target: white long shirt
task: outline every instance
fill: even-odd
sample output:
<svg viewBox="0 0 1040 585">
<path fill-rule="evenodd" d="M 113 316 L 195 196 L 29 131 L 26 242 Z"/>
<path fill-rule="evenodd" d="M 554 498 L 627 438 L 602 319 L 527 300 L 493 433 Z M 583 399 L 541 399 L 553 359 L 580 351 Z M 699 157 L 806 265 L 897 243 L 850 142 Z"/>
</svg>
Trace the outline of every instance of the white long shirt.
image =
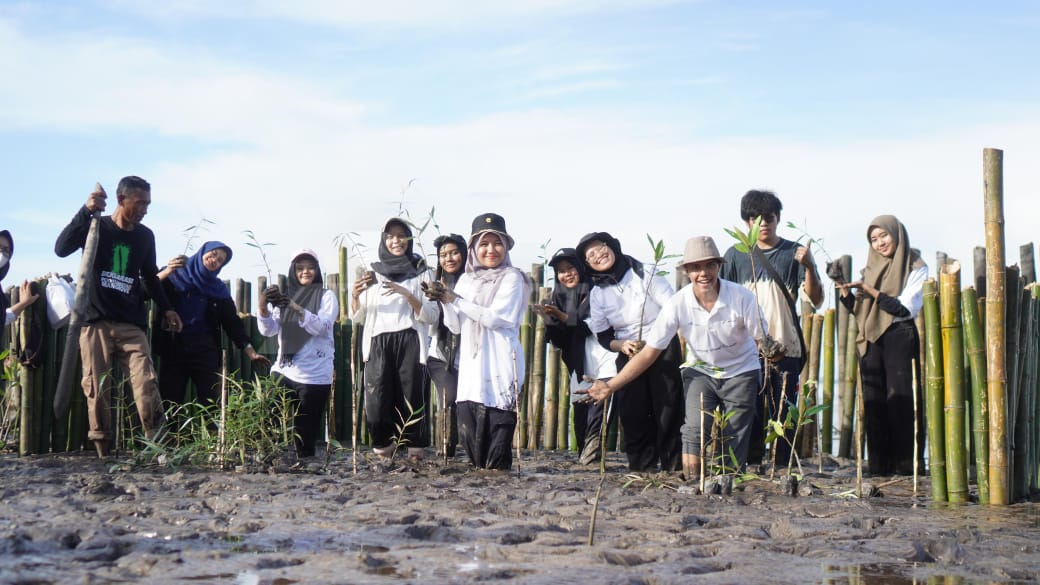
<svg viewBox="0 0 1040 585">
<path fill-rule="evenodd" d="M 339 313 L 338 299 L 332 290 L 324 290 L 317 314 L 305 310 L 300 325 L 311 336 L 295 355 L 292 363 L 284 366 L 280 365 L 283 355 L 281 344 L 279 344 L 278 356 L 271 369 L 272 373 L 278 373 L 295 382 L 306 384 L 331 384 L 333 380 L 334 359 L 334 348 L 333 325 Z M 281 309 L 269 306 L 268 317 L 257 316 L 258 332 L 267 337 L 278 336 L 281 331 Z"/>
<path fill-rule="evenodd" d="M 710 311 L 706 310 L 695 297 L 692 284 L 685 286 L 665 304 L 645 341 L 647 345 L 662 351 L 678 331 L 686 341 L 687 360 L 684 364 L 711 376 L 724 379 L 760 368 L 756 340 L 764 337 L 766 331 L 758 315 L 758 308 L 753 293 L 741 286 L 719 278 L 720 289 L 718 298 Z"/>
<path fill-rule="evenodd" d="M 916 269 L 912 270 L 907 279 L 907 282 L 897 299 L 910 313 L 910 317 L 895 318 L 893 322 L 915 319 L 923 305 L 923 283 L 928 277 L 928 265 L 922 265 Z"/>
<path fill-rule="evenodd" d="M 629 269 L 617 285 L 593 286 L 590 291 L 590 315 L 587 322 L 594 335 L 613 327 L 617 340 L 633 340 L 639 338 L 641 311 L 643 326 L 643 339 L 649 332 L 661 308 L 674 295 L 674 289 L 663 277 L 655 275 L 651 277 L 648 296 L 645 280 Z M 645 269 L 648 274 L 653 266 L 647 265 Z M 646 300 L 644 312 L 644 298 Z"/>
<path fill-rule="evenodd" d="M 525 360 L 519 337 L 520 324 L 528 301 L 525 295 L 524 276 L 517 270 L 512 270 L 504 276 L 490 306 L 480 306 L 468 299 L 475 298 L 478 284 L 469 272 L 460 277 L 454 290 L 457 297 L 453 302 L 443 304 L 444 321 L 449 330 L 462 336 L 459 353 L 459 373 L 457 402 L 469 401 L 504 410 L 512 410 L 516 407 L 517 387 L 525 382 Z M 474 340 L 469 338 L 473 330 L 469 325 L 472 320 L 482 325 L 481 338 Z"/>
<path fill-rule="evenodd" d="M 417 330 L 420 346 L 420 363 L 425 364 L 429 348 L 429 325 L 437 325 L 439 313 L 438 303 L 428 300 L 421 290 L 421 283 L 431 281 L 430 271 L 425 270 L 413 277 L 397 283 L 406 289 L 421 302 L 421 309 L 418 315 L 404 296 L 396 293 L 385 294 L 389 292 L 380 285 L 386 280 L 377 274 L 377 283 L 360 293 L 358 310 L 351 315 L 351 319 L 356 323 L 364 325 L 362 341 L 362 352 L 363 360 L 368 362 L 373 338 L 380 334 L 401 331 L 411 328 Z"/>
</svg>

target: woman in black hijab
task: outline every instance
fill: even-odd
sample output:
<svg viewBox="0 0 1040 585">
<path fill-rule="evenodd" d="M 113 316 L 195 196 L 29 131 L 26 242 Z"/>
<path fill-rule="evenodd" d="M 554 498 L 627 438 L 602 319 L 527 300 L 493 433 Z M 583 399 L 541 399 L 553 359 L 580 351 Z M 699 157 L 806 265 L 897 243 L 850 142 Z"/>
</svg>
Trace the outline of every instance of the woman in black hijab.
<svg viewBox="0 0 1040 585">
<path fill-rule="evenodd" d="M 546 322 L 546 332 L 550 342 L 562 351 L 562 358 L 569 372 L 575 436 L 581 464 L 589 464 L 598 460 L 600 448 L 600 433 L 605 403 L 591 401 L 587 395 L 577 393 L 591 386 L 591 380 L 611 378 L 617 373 L 616 363 L 617 354 L 603 347 L 588 327 L 590 282 L 583 263 L 573 248 L 562 248 L 554 254 L 548 263 L 553 267 L 556 281 L 550 303 L 534 305 L 533 310 Z"/>
<path fill-rule="evenodd" d="M 450 332 L 443 322 L 443 314 L 439 314 L 437 328 L 430 328 L 432 333 L 427 363 L 427 368 L 438 392 L 438 403 L 442 405 L 442 422 L 448 426 L 440 431 L 445 448 L 444 454 L 448 457 L 454 457 L 458 440 L 456 409 L 459 357 L 458 352 L 460 336 Z M 454 290 L 458 278 L 464 273 L 467 257 L 467 242 L 460 234 L 441 235 L 433 241 L 438 257 L 438 267 L 436 273 L 436 280 L 449 290 Z"/>
</svg>

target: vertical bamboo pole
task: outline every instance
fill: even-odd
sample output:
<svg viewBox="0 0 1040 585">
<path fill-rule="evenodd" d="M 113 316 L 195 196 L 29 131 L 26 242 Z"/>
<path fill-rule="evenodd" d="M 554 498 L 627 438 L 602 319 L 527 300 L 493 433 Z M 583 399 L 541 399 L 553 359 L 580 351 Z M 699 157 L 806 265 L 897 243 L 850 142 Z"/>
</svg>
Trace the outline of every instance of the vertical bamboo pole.
<svg viewBox="0 0 1040 585">
<path fill-rule="evenodd" d="M 1009 486 L 1009 501 L 1016 501 L 1014 486 L 1015 468 L 1015 423 L 1017 418 L 1018 398 L 1019 331 L 1021 320 L 1019 310 L 1020 300 L 1019 288 L 1020 279 L 1018 266 L 1006 267 L 1005 296 L 1005 375 L 1007 410 L 1007 428 L 1009 448 L 1008 470 Z"/>
<path fill-rule="evenodd" d="M 349 320 L 350 310 L 349 300 L 350 298 L 349 292 L 348 263 L 349 254 L 347 248 L 343 246 L 339 246 L 338 251 L 338 269 L 340 277 L 339 300 L 340 313 L 339 318 L 340 322 L 345 323 Z"/>
<path fill-rule="evenodd" d="M 858 376 L 858 355 L 856 341 L 858 334 L 858 323 L 854 317 L 849 317 L 848 322 L 847 341 L 844 354 L 845 376 L 843 391 L 841 400 L 842 410 L 842 420 L 841 424 L 838 455 L 842 457 L 851 457 L 851 453 L 854 425 L 854 419 L 856 404 L 856 383 Z"/>
<path fill-rule="evenodd" d="M 811 325 L 811 341 L 808 347 L 809 354 L 807 376 L 808 387 L 804 386 L 800 398 L 799 412 L 803 413 L 813 406 L 818 403 L 820 360 L 823 332 L 823 315 L 813 313 Z M 816 436 L 819 428 L 819 414 L 807 419 L 802 434 L 802 457 L 810 457 L 815 449 Z"/>
<path fill-rule="evenodd" d="M 984 151 L 984 197 L 986 248 L 986 305 L 987 385 L 989 404 L 990 462 L 990 503 L 996 505 L 1006 505 L 1010 503 L 1010 484 L 1008 472 L 1009 445 L 1007 428 L 1008 402 L 1006 379 L 1005 330 L 1005 258 L 1003 192 L 1003 151 L 987 147 Z"/>
<path fill-rule="evenodd" d="M 964 351 L 960 289 L 960 264 L 955 259 L 944 266 L 940 275 L 942 309 L 941 313 L 945 400 L 944 408 L 945 440 L 947 471 L 947 493 L 948 501 L 956 503 L 966 502 L 968 498 L 967 459 L 965 451 L 965 412 L 964 369 Z"/>
<path fill-rule="evenodd" d="M 36 434 L 36 422 L 33 415 L 36 398 L 34 390 L 34 372 L 23 365 L 20 369 L 21 402 L 19 410 L 19 456 L 25 456 L 35 452 Z M 18 347 L 22 348 L 26 347 L 30 334 L 30 326 L 31 308 L 27 308 L 19 317 L 16 328 L 17 342 L 12 350 Z M 15 304 L 20 301 L 20 293 L 18 288 L 13 288 L 11 296 L 11 304 Z"/>
<path fill-rule="evenodd" d="M 947 502 L 947 482 L 943 407 L 944 395 L 943 363 L 938 294 L 935 281 L 928 278 L 923 285 L 923 309 L 926 333 L 924 337 L 927 357 L 926 376 L 926 400 L 927 431 L 929 447 L 929 469 L 933 502 Z"/>
<path fill-rule="evenodd" d="M 821 387 L 822 391 L 822 403 L 826 407 L 820 412 L 821 420 L 821 462 L 823 453 L 832 454 L 832 445 L 834 410 L 835 341 L 835 309 L 829 309 L 824 313 L 823 324 L 823 355 Z"/>
<path fill-rule="evenodd" d="M 987 257 L 986 248 L 981 246 L 975 246 L 973 250 L 974 278 L 974 284 L 976 292 L 976 296 L 981 299 L 986 297 L 986 283 Z M 984 315 L 984 312 L 980 312 L 980 315 Z"/>
<path fill-rule="evenodd" d="M 1031 242 L 1020 246 L 1019 250 L 1020 254 L 1020 263 L 1021 275 L 1026 283 L 1029 284 L 1036 282 L 1036 271 L 1034 249 L 1034 244 Z"/>
<path fill-rule="evenodd" d="M 543 438 L 542 436 L 545 393 L 546 367 L 546 349 L 547 341 L 545 324 L 542 319 L 536 319 L 534 327 L 533 344 L 531 356 L 531 368 L 530 381 L 528 385 L 529 397 L 528 405 L 529 419 L 529 427 L 527 448 L 533 450 L 539 448 L 539 444 Z M 538 292 L 538 300 L 547 298 L 549 289 L 542 287 Z"/>
<path fill-rule="evenodd" d="M 1037 488 L 1040 481 L 1040 429 L 1036 428 L 1040 420 L 1040 285 L 1034 284 L 1031 289 L 1031 303 L 1033 307 L 1033 337 L 1036 348 L 1033 353 L 1033 362 L 1032 366 L 1033 376 L 1033 383 L 1029 386 L 1032 390 L 1032 422 L 1029 426 L 1033 431 L 1034 472 L 1031 477 L 1033 490 Z"/>
<path fill-rule="evenodd" d="M 568 447 L 570 432 L 570 390 L 569 386 L 570 378 L 569 374 L 565 365 L 562 361 L 562 351 L 557 357 L 559 363 L 557 367 L 558 375 L 557 419 L 558 423 L 557 436 L 557 448 L 565 451 Z"/>
<path fill-rule="evenodd" d="M 976 472 L 976 480 L 978 488 L 980 504 L 989 504 L 989 482 L 988 463 L 989 459 L 988 410 L 986 375 L 985 339 L 982 333 L 977 298 L 973 287 L 964 288 L 962 296 L 965 340 L 970 367 L 972 396 L 972 417 Z"/>
<path fill-rule="evenodd" d="M 838 290 L 836 286 L 834 292 L 836 316 L 836 354 L 835 352 L 838 402 L 841 408 L 842 417 L 844 415 L 846 396 L 851 400 L 852 393 L 847 391 L 846 362 L 846 345 L 848 338 L 848 323 L 851 313 L 840 301 Z M 847 278 L 851 276 L 851 256 L 846 254 L 840 257 L 837 261 L 841 268 L 843 273 Z M 839 445 L 838 456 L 847 457 L 849 453 L 841 451 L 842 440 L 839 434 Z M 839 433 L 844 433 L 843 426 L 839 428 Z M 844 418 L 840 423 L 844 426 Z M 853 338 L 852 343 L 856 343 Z"/>
<path fill-rule="evenodd" d="M 532 359 L 533 336 L 532 327 L 532 323 L 533 315 L 531 310 L 526 310 L 523 314 L 520 326 L 520 342 L 525 354 L 525 363 L 530 366 Z M 528 441 L 530 423 L 528 400 L 520 399 L 519 404 L 517 439 L 520 445 L 526 445 Z M 525 398 L 530 396 L 531 380 L 529 374 L 524 383 Z"/>
<path fill-rule="evenodd" d="M 558 423 L 557 416 L 558 412 L 557 408 L 560 354 L 560 350 L 549 345 L 546 358 L 545 376 L 544 429 L 544 444 L 546 449 L 557 450 L 557 431 Z"/>
<path fill-rule="evenodd" d="M 1030 372 L 1034 350 L 1032 340 L 1032 323 L 1033 319 L 1029 287 L 1023 287 L 1019 292 L 1019 332 L 1018 353 L 1020 354 L 1016 384 L 1016 400 L 1015 417 L 1013 422 L 1014 440 L 1012 468 L 1013 472 L 1013 498 L 1017 501 L 1029 497 L 1030 476 L 1033 475 L 1032 433 L 1031 423 L 1032 406 L 1031 399 L 1034 389 L 1030 386 L 1032 379 Z"/>
</svg>

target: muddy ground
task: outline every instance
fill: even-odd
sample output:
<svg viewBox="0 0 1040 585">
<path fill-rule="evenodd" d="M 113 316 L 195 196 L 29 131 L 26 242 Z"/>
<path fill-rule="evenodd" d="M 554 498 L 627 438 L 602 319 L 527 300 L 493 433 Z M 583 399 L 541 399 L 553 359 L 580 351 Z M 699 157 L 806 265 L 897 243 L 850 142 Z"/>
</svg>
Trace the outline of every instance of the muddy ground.
<svg viewBox="0 0 1040 585">
<path fill-rule="evenodd" d="M 911 478 L 871 478 L 882 496 L 855 499 L 855 469 L 846 462 L 815 473 L 807 467 L 798 498 L 783 494 L 781 485 L 762 479 L 741 484 L 729 495 L 696 495 L 673 476 L 627 476 L 622 455 L 610 455 L 593 547 L 587 544 L 592 503 L 599 479 L 598 468 L 576 465 L 569 453 L 525 452 L 520 473 L 473 471 L 460 458 L 446 466 L 435 460 L 384 469 L 361 460 L 356 476 L 349 451 L 334 457 L 326 469 L 321 459 L 297 469 L 282 468 L 261 473 L 129 468 L 118 457 L 102 461 L 88 454 L 21 457 L 0 454 L 0 583 L 68 583 L 531 583 L 660 584 L 683 583 L 1026 583 L 1040 580 L 1040 505 L 928 507 L 928 478 L 921 479 L 920 498 L 914 499 Z"/>
</svg>

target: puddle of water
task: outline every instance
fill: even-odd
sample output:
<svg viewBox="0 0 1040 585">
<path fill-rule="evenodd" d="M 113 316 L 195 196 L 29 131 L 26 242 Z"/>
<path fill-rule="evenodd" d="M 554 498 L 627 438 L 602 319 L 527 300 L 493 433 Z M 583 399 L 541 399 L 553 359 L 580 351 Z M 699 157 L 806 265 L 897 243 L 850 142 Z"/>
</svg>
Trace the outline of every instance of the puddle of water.
<svg viewBox="0 0 1040 585">
<path fill-rule="evenodd" d="M 917 563 L 878 563 L 869 564 L 842 566 L 823 566 L 824 574 L 818 583 L 825 585 L 984 585 L 990 582 L 967 578 L 957 575 L 946 575 L 914 576 L 915 571 L 924 567 Z"/>
</svg>

